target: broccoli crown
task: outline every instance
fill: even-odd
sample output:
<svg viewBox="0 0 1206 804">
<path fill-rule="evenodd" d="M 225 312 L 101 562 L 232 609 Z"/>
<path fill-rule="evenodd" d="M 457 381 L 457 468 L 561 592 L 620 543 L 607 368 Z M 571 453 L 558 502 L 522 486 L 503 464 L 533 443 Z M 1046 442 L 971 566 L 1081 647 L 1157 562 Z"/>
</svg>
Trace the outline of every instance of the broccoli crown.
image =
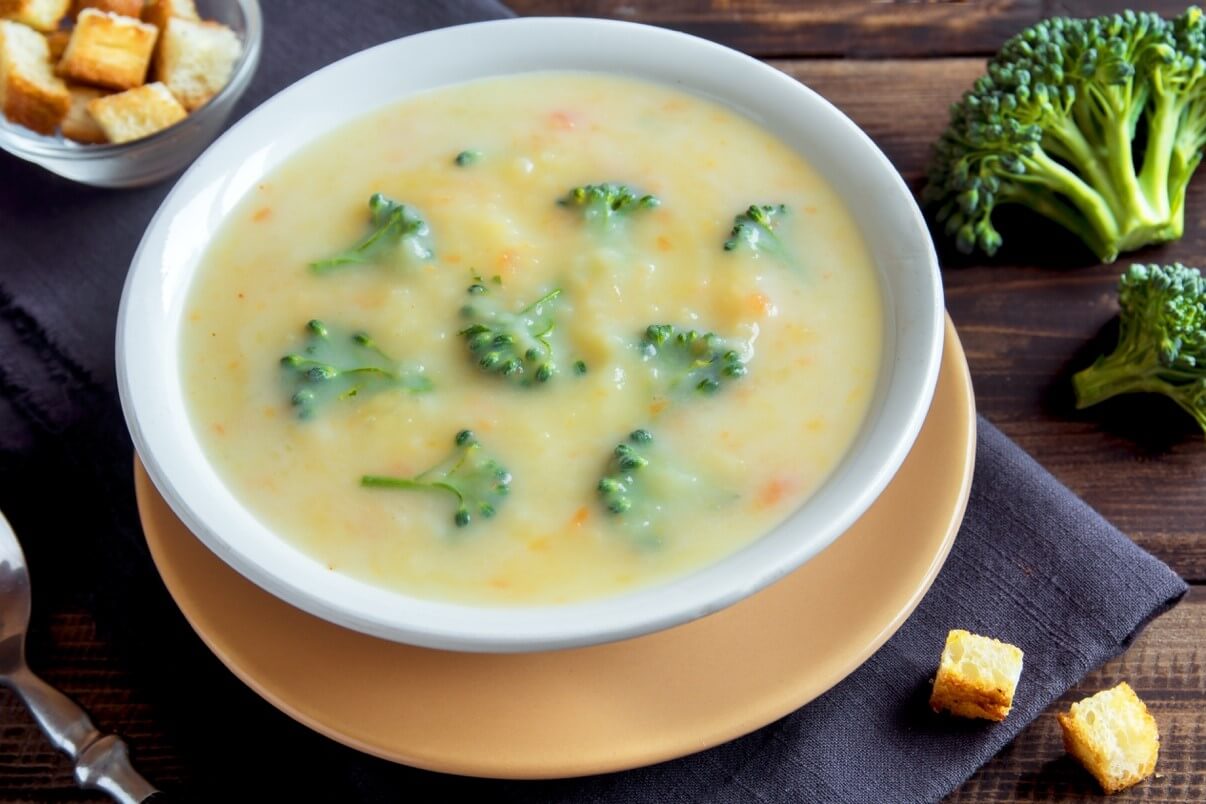
<svg viewBox="0 0 1206 804">
<path fill-rule="evenodd" d="M 430 227 L 419 211 L 409 205 L 395 201 L 380 193 L 375 193 L 370 197 L 369 206 L 373 231 L 353 247 L 329 258 L 311 263 L 311 269 L 320 273 L 343 266 L 373 263 L 381 261 L 392 255 L 403 260 L 420 262 L 432 259 L 434 255 Z"/>
<path fill-rule="evenodd" d="M 309 419 L 321 408 L 334 401 L 351 399 L 386 390 L 400 388 L 414 393 L 432 390 L 432 383 L 420 370 L 403 366 L 386 355 L 366 333 L 334 330 L 318 320 L 312 320 L 306 324 L 306 339 L 301 351 L 285 355 L 280 361 L 291 393 L 290 399 L 298 418 Z"/>
<path fill-rule="evenodd" d="M 786 257 L 786 250 L 775 231 L 782 217 L 786 216 L 788 209 L 784 204 L 776 205 L 752 205 L 745 211 L 735 216 L 734 224 L 729 237 L 723 244 L 724 251 L 734 251 L 743 245 L 755 253 L 767 253 L 782 257 Z"/>
<path fill-rule="evenodd" d="M 462 309 L 462 314 L 472 323 L 459 332 L 480 368 L 522 386 L 547 383 L 557 372 L 551 339 L 555 329 L 552 309 L 561 292 L 560 288 L 552 290 L 516 313 L 507 312 L 494 302 L 487 287 L 479 281 L 467 288 L 471 299 Z"/>
<path fill-rule="evenodd" d="M 660 379 L 664 379 L 669 391 L 681 388 L 704 394 L 716 393 L 724 384 L 745 376 L 747 372 L 747 362 L 739 350 L 714 333 L 703 334 L 695 330 L 684 330 L 669 324 L 656 324 L 648 326 L 638 346 L 646 362 L 655 366 Z"/>
<path fill-rule="evenodd" d="M 461 430 L 454 437 L 454 452 L 438 464 L 411 478 L 377 475 L 362 475 L 361 485 L 370 488 L 435 491 L 451 495 L 457 502 L 452 522 L 458 527 L 469 526 L 476 516 L 487 518 L 493 517 L 510 492 L 512 476 L 505 466 L 484 452 L 478 440 L 470 430 Z"/>
<path fill-rule="evenodd" d="M 1113 261 L 1120 252 L 1182 236 L 1185 188 L 1206 142 L 1206 71 L 1202 13 L 1193 6 L 1172 22 L 1151 13 L 1128 12 L 1090 19 L 1048 18 L 1007 41 L 969 91 L 952 107 L 949 126 L 936 144 L 923 197 L 961 251 L 994 254 L 1003 241 L 991 218 L 998 205 L 1015 204 L 1027 207 L 1075 233 L 1102 261 Z"/>
<path fill-rule="evenodd" d="M 586 185 L 574 188 L 556 202 L 563 207 L 580 212 L 584 219 L 596 226 L 605 230 L 611 229 L 619 222 L 630 217 L 636 213 L 658 207 L 660 203 L 659 199 L 649 194 L 642 195 L 625 185 L 614 183 L 605 183 L 596 185 Z"/>
<path fill-rule="evenodd" d="M 1168 395 L 1197 420 L 1206 432 L 1206 283 L 1198 269 L 1175 264 L 1170 266 L 1134 265 L 1121 277 L 1119 285 L 1120 317 L 1119 341 L 1114 351 L 1073 377 L 1078 407 L 1084 408 L 1122 393 L 1151 392 Z"/>
<path fill-rule="evenodd" d="M 650 547 L 660 544 L 661 538 L 656 529 L 655 520 L 660 510 L 651 494 L 646 481 L 650 471 L 650 462 L 644 453 L 652 443 L 653 437 L 649 430 L 639 429 L 632 432 L 626 441 L 616 446 L 597 485 L 597 490 L 601 503 L 610 514 L 623 517 L 625 523 L 635 527 L 639 545 Z"/>
</svg>

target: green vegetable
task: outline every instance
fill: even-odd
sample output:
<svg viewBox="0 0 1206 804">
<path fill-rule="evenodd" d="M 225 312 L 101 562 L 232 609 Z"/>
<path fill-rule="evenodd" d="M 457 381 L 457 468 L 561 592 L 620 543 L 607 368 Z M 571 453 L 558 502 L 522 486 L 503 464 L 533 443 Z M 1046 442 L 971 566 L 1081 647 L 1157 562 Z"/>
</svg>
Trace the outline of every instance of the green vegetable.
<svg viewBox="0 0 1206 804">
<path fill-rule="evenodd" d="M 404 262 L 420 262 L 430 260 L 434 255 L 430 228 L 420 212 L 413 207 L 393 200 L 380 193 L 374 193 L 369 202 L 373 231 L 353 247 L 330 258 L 311 263 L 311 269 L 319 273 L 343 266 L 382 262 L 389 258 L 399 259 Z"/>
<path fill-rule="evenodd" d="M 483 154 L 480 150 L 474 150 L 470 149 L 459 152 L 454 160 L 455 164 L 459 167 L 466 167 L 474 164 L 479 161 Z"/>
<path fill-rule="evenodd" d="M 1078 409 L 1088 407 L 1116 395 L 1140 392 L 1158 393 L 1169 397 L 1190 414 L 1206 433 L 1206 283 L 1198 269 L 1175 264 L 1169 266 L 1133 265 L 1119 280 L 1119 299 L 1121 308 L 1119 341 L 1114 351 L 1073 377 Z"/>
<path fill-rule="evenodd" d="M 557 202 L 563 207 L 580 212 L 586 221 L 605 231 L 613 228 L 619 223 L 642 211 L 653 209 L 660 205 L 659 199 L 649 194 L 641 195 L 623 184 L 609 183 L 581 186 L 573 189 Z"/>
<path fill-rule="evenodd" d="M 696 505 L 709 495 L 701 493 L 701 484 L 698 478 L 676 468 L 668 458 L 657 451 L 653 435 L 647 430 L 639 429 L 632 432 L 626 440 L 615 447 L 596 488 L 600 503 L 630 537 L 636 546 L 647 549 L 659 547 L 663 544 L 667 521 L 670 516 L 669 505 L 675 502 L 689 501 Z"/>
<path fill-rule="evenodd" d="M 490 296 L 490 290 L 478 281 L 467 289 L 472 300 L 462 308 L 462 314 L 472 323 L 460 331 L 472 356 L 483 371 L 496 374 L 519 385 L 545 384 L 558 372 L 551 338 L 556 327 L 551 310 L 561 293 L 560 289 L 552 290 L 516 313 L 503 310 Z"/>
<path fill-rule="evenodd" d="M 1179 238 L 1183 233 L 1185 190 L 1206 142 L 1206 40 L 1201 10 L 1193 6 L 1169 22 L 1151 13 L 1128 12 L 1086 20 L 1059 18 L 1046 19 L 1007 41 L 972 87 L 952 109 L 949 126 L 936 145 L 923 197 L 963 253 L 978 248 L 992 256 L 1003 242 L 991 219 L 996 208 L 1009 203 L 1027 207 L 1075 233 L 1102 261 L 1112 262 L 1121 252 Z"/>
<path fill-rule="evenodd" d="M 361 485 L 370 488 L 435 491 L 452 495 L 457 500 L 453 521 L 458 528 L 468 526 L 476 516 L 492 518 L 509 493 L 512 479 L 510 472 L 498 461 L 486 454 L 471 431 L 463 429 L 454 436 L 455 450 L 448 458 L 412 478 L 375 475 L 366 475 L 361 478 Z"/>
<path fill-rule="evenodd" d="M 652 365 L 669 390 L 684 388 L 703 394 L 713 394 L 727 383 L 744 376 L 747 372 L 746 360 L 738 349 L 713 333 L 702 334 L 695 330 L 683 330 L 669 324 L 654 324 L 647 328 L 638 347 L 646 362 Z"/>
<path fill-rule="evenodd" d="M 784 204 L 776 205 L 752 205 L 744 212 L 736 216 L 733 228 L 723 246 L 725 251 L 734 251 L 743 245 L 755 253 L 766 253 L 789 261 L 789 255 L 775 231 L 782 217 L 789 211 Z"/>
<path fill-rule="evenodd" d="M 432 383 L 420 370 L 403 366 L 386 355 L 367 334 L 360 332 L 351 333 L 330 328 L 317 319 L 306 324 L 307 338 L 300 352 L 286 355 L 280 360 L 291 394 L 291 402 L 299 418 L 309 419 L 321 408 L 335 401 L 361 397 L 373 393 L 398 388 L 415 393 L 432 390 Z"/>
</svg>

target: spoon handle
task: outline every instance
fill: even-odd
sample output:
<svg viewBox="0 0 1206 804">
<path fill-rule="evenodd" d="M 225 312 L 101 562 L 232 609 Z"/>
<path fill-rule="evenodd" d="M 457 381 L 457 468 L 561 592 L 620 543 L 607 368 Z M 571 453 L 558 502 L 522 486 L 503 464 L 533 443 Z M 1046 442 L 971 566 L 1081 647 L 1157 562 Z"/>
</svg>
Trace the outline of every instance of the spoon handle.
<svg viewBox="0 0 1206 804">
<path fill-rule="evenodd" d="M 43 730 L 55 745 L 72 759 L 75 765 L 74 776 L 81 787 L 104 791 L 120 804 L 140 804 L 158 791 L 130 765 L 126 745 L 119 736 L 102 734 L 96 729 L 85 711 L 67 696 L 44 681 L 23 665 L 3 679 L 25 703 Z"/>
</svg>

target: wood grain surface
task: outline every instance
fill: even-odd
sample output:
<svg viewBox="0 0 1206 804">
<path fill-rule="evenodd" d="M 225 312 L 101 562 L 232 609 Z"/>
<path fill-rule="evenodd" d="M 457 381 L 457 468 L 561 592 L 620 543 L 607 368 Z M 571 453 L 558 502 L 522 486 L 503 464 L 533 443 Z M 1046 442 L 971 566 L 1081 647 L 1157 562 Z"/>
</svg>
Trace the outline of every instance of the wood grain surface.
<svg viewBox="0 0 1206 804">
<path fill-rule="evenodd" d="M 1151 708 L 1161 726 L 1162 746 L 1158 776 L 1110 801 L 1206 802 L 1206 676 L 1203 669 L 1206 638 L 1206 442 L 1191 421 L 1162 399 L 1130 398 L 1078 413 L 1072 406 L 1067 377 L 1108 346 L 1116 310 L 1114 288 L 1119 266 L 1099 266 L 1062 232 L 1020 219 L 1005 229 L 1007 246 L 992 264 L 942 251 L 947 302 L 967 351 L 980 411 L 1112 522 L 1196 585 L 1187 600 L 1152 625 L 1125 654 L 1091 674 L 950 798 L 957 803 L 1102 798 L 1094 782 L 1063 754 L 1054 712 L 1079 698 L 1126 679 Z M 831 100 L 865 128 L 914 188 L 920 184 L 930 144 L 945 124 L 947 108 L 982 70 L 984 58 L 1012 33 L 1045 15 L 1094 13 L 1135 6 L 1176 14 L 1185 3 L 1102 0 L 990 0 L 986 2 L 849 2 L 841 0 L 512 0 L 519 13 L 603 16 L 662 25 L 718 40 L 764 58 Z M 147 775 L 166 783 L 186 782 L 201 770 L 184 766 L 178 747 L 159 728 L 154 706 L 113 659 L 86 611 L 64 608 L 43 618 L 31 652 L 48 678 L 89 707 L 98 723 L 129 738 Z M 7 802 L 104 801 L 76 790 L 67 764 L 52 751 L 12 696 L 0 690 L 0 800 Z M 1186 238 L 1175 244 L 1143 251 L 1138 260 L 1206 264 L 1206 178 L 1199 178 L 1189 194 Z"/>
</svg>

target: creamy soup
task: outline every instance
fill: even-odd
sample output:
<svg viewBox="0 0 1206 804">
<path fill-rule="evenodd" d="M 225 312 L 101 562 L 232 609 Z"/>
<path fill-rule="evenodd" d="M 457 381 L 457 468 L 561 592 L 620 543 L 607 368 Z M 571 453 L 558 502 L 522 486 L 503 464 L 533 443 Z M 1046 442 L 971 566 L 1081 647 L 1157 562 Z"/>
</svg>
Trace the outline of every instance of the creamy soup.
<svg viewBox="0 0 1206 804">
<path fill-rule="evenodd" d="M 334 571 L 421 597 L 486 604 L 545 604 L 611 595 L 675 576 L 721 558 L 766 533 L 807 499 L 839 463 L 859 429 L 873 394 L 881 358 L 881 300 L 876 270 L 849 211 L 813 167 L 757 124 L 714 103 L 660 85 L 591 74 L 547 73 L 492 79 L 426 93 L 352 123 L 305 150 L 251 191 L 209 250 L 190 292 L 183 328 L 183 379 L 195 429 L 210 459 L 235 494 L 269 527 Z"/>
</svg>

